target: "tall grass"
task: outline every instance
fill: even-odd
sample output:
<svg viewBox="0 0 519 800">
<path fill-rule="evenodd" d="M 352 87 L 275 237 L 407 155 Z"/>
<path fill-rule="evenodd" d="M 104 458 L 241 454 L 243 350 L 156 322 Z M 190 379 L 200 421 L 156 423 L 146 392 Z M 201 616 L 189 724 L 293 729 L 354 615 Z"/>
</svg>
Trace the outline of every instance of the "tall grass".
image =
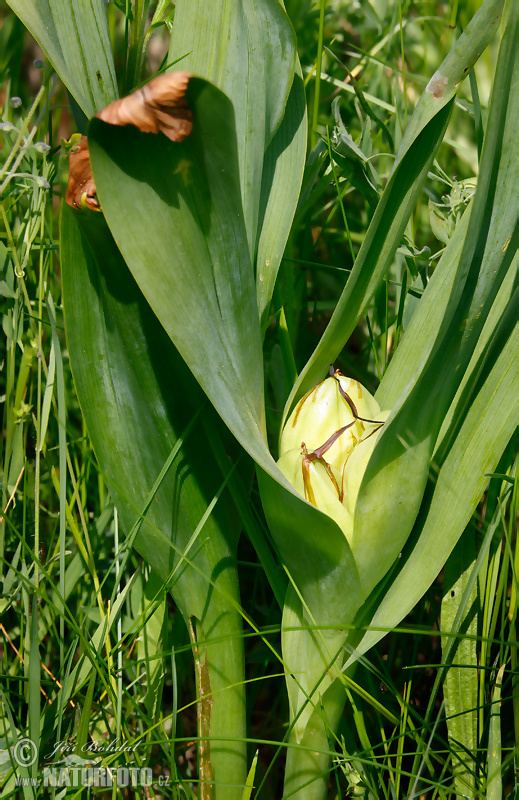
<svg viewBox="0 0 519 800">
<path fill-rule="evenodd" d="M 13 12 L 1 8 L 0 284 L 3 300 L 1 585 L 0 776 L 4 797 L 126 796 L 124 788 L 43 786 L 49 765 L 84 766 L 151 768 L 153 784 L 130 789 L 138 797 L 364 797 L 515 797 L 518 735 L 516 616 L 517 445 L 509 435 L 474 501 L 475 509 L 440 575 L 428 582 L 418 602 L 395 625 L 375 615 L 399 570 L 399 564 L 363 599 L 362 614 L 344 622 L 350 637 L 336 645 L 342 661 L 333 661 L 338 614 L 325 595 L 320 619 L 298 583 L 278 537 L 236 422 L 225 420 L 240 442 L 228 433 L 157 322 L 148 317 L 123 258 L 132 262 L 113 227 L 61 221 L 70 236 L 63 263 L 58 252 L 60 212 L 68 172 L 62 144 L 97 109 L 150 77 L 148 55 L 163 58 L 163 66 L 190 51 L 182 24 L 183 5 L 108 3 L 108 40 L 87 38 L 98 56 L 62 52 L 63 68 L 42 55 Z M 440 8 L 433 2 L 331 4 L 307 1 L 284 4 L 296 35 L 308 110 L 309 142 L 300 192 L 287 184 L 295 214 L 277 276 L 259 298 L 263 363 L 250 363 L 251 372 L 262 371 L 265 384 L 265 432 L 274 458 L 287 400 L 313 368 L 312 362 L 360 252 L 369 267 L 375 257 L 368 231 L 421 93 L 478 8 L 472 1 Z M 353 377 L 394 406 L 397 388 L 390 366 L 400 347 L 403 375 L 414 348 L 404 336 L 416 314 L 415 356 L 428 334 L 418 324 L 422 298 L 442 256 L 456 251 L 473 204 L 499 43 L 496 36 L 458 91 L 440 148 L 418 158 L 424 181 L 375 290 L 359 307 L 346 348 L 337 340 L 335 367 Z M 153 394 L 151 371 L 164 399 L 183 393 L 174 427 L 160 421 L 162 398 L 139 424 L 138 439 L 124 417 L 106 434 L 102 425 L 116 413 L 92 389 L 107 371 L 101 362 L 115 340 L 76 324 L 82 314 L 97 315 L 107 321 L 126 307 L 120 351 L 137 372 L 134 398 Z M 288 585 L 292 583 L 306 616 L 302 635 L 331 642 L 329 658 L 318 662 L 316 684 L 335 668 L 341 697 L 336 729 L 323 712 L 327 702 L 293 665 L 293 653 L 280 643 L 292 626 L 299 635 L 304 614 L 281 618 Z M 474 365 L 445 417 L 431 460 L 419 524 L 424 526 L 453 441 L 464 441 L 467 399 L 489 406 Z M 298 719 L 286 698 L 285 675 L 307 694 L 299 710 L 324 720 L 320 740 L 294 740 Z M 131 203 L 131 195 L 111 198 L 109 167 L 104 168 L 110 133 L 93 125 L 93 155 L 108 219 L 111 205 Z M 283 789 L 287 751 L 312 755 L 320 750 L 320 795 L 314 794 L 317 774 Z M 502 364 L 500 345 L 514 336 L 511 328 L 479 339 L 484 376 Z M 179 498 L 175 521 L 183 536 L 165 545 L 159 535 L 164 496 Z M 89 95 L 88 70 L 110 45 L 117 72 L 103 74 L 98 97 Z M 69 265 L 101 263 L 113 246 L 117 254 L 88 295 L 84 275 Z M 163 363 L 133 348 L 138 319 Z M 517 377 L 508 361 L 510 427 L 517 416 Z M 514 279 L 512 252 L 501 308 L 505 326 Z M 253 240 L 255 224 L 244 203 L 244 242 Z M 399 559 L 403 565 L 423 529 L 416 526 Z M 81 248 L 90 234 L 98 244 L 92 262 Z M 222 416 L 209 378 L 205 385 L 191 364 L 195 376 Z M 118 458 L 128 452 L 132 469 L 113 471 Z M 164 246 L 157 242 L 150 267 L 159 269 Z M 28 25 L 29 3 L 10 4 Z M 223 102 L 216 91 L 209 99 L 215 120 Z M 38 758 L 18 744 L 27 737 L 37 746 Z M 237 163 L 247 161 L 239 139 Z M 246 397 L 247 381 L 232 388 Z M 64 319 L 62 273 L 67 294 Z"/>
</svg>

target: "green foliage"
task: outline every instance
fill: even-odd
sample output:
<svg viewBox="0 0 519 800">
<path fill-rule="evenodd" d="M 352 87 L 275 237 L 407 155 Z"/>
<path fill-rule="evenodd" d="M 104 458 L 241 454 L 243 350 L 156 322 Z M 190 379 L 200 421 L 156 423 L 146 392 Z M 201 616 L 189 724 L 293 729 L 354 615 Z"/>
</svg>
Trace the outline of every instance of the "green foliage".
<svg viewBox="0 0 519 800">
<path fill-rule="evenodd" d="M 2 21 L 0 73 L 7 81 L 2 119 L 0 261 L 4 341 L 1 557 L 3 648 L 0 772 L 6 796 L 16 796 L 15 777 L 37 778 L 56 743 L 73 741 L 76 760 L 90 741 L 122 740 L 135 748 L 99 756 L 102 766 L 145 766 L 169 777 L 174 797 L 362 797 L 514 795 L 512 771 L 519 728 L 513 671 L 516 667 L 515 439 L 518 416 L 517 239 L 518 7 L 500 0 L 460 4 L 458 36 L 455 8 L 439 13 L 433 3 L 299 3 L 178 0 L 173 11 L 167 4 L 8 0 L 15 14 Z M 351 536 L 294 490 L 276 465 L 280 429 L 299 398 L 326 376 L 331 362 L 372 390 L 381 409 L 391 409 L 361 482 Z M 89 148 L 102 214 L 63 207 L 57 232 L 59 139 L 74 132 L 61 107 L 69 102 L 79 130 L 86 133 L 88 117 L 146 80 L 146 56 L 166 26 L 173 33 L 161 66 L 192 71 L 187 100 L 193 114 L 193 132 L 181 143 L 93 119 L 88 126 Z M 36 99 L 20 69 L 20 19 L 38 41 L 48 61 Z M 30 736 L 40 752 L 39 762 L 16 763 L 16 740 Z M 441 655 L 432 635 L 441 606 Z M 35 797 L 46 790 L 26 782 L 24 796 Z"/>
</svg>

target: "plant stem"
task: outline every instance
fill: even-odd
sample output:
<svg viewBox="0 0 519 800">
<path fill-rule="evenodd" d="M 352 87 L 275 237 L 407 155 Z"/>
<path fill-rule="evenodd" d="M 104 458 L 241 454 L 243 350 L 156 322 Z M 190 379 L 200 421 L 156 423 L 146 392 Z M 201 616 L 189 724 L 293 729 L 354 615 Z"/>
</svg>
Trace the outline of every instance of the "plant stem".
<svg viewBox="0 0 519 800">
<path fill-rule="evenodd" d="M 340 721 L 346 698 L 344 687 L 338 678 L 329 687 L 314 710 L 307 725 L 301 742 L 296 740 L 295 727 L 292 728 L 287 755 L 283 798 L 298 800 L 325 800 L 328 789 L 331 757 L 330 740 L 333 740 Z"/>
<path fill-rule="evenodd" d="M 197 708 L 199 747 L 200 800 L 241 800 L 246 777 L 246 747 L 244 655 L 241 618 L 226 598 L 215 592 L 207 606 L 207 614 L 203 621 L 189 621 L 189 630 L 193 645 L 197 692 Z M 229 575 L 230 583 L 238 583 Z"/>
</svg>

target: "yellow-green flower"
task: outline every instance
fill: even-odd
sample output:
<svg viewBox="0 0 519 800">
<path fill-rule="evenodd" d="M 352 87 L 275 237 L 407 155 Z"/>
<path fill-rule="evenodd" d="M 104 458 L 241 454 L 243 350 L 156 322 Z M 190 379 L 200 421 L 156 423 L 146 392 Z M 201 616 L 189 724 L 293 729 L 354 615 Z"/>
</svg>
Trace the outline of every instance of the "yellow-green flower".
<svg viewBox="0 0 519 800">
<path fill-rule="evenodd" d="M 302 496 L 312 504 L 329 515 L 338 523 L 350 542 L 353 534 L 353 517 L 342 502 L 341 475 L 323 459 L 311 458 L 304 448 L 295 448 L 284 453 L 278 461 L 278 465 L 287 479 Z"/>
<path fill-rule="evenodd" d="M 353 517 L 360 484 L 370 456 L 389 412 L 382 412 L 374 397 L 357 381 L 343 376 L 338 370 L 331 376 L 318 384 L 302 398 L 287 421 L 280 438 L 280 457 L 278 464 L 285 477 L 306 500 L 333 518 L 339 525 L 350 542 L 353 535 Z"/>
<path fill-rule="evenodd" d="M 364 433 L 367 423 L 362 420 L 373 420 L 380 411 L 378 404 L 374 398 L 358 381 L 345 377 L 337 370 L 334 375 L 318 384 L 300 400 L 284 427 L 280 442 L 280 456 L 290 449 L 300 448 L 304 442 L 309 453 L 320 447 L 340 429 L 347 428 L 326 451 L 326 461 L 338 470 L 342 472 L 345 460 Z"/>
</svg>

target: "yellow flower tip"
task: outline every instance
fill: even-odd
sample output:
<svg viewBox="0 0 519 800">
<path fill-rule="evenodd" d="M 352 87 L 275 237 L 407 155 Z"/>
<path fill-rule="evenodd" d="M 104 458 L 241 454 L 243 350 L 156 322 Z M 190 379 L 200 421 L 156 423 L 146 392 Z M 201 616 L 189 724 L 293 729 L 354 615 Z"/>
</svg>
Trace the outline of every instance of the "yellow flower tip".
<svg viewBox="0 0 519 800">
<path fill-rule="evenodd" d="M 297 447 L 301 441 L 305 441 L 309 453 L 325 445 L 330 438 L 340 430 L 345 429 L 323 454 L 327 462 L 341 472 L 346 459 L 364 433 L 366 424 L 362 419 L 374 419 L 381 410 L 372 396 L 359 382 L 344 376 L 337 370 L 334 375 L 319 383 L 300 400 L 284 427 L 280 442 L 280 454 Z M 356 420 L 356 415 L 362 418 Z"/>
</svg>

